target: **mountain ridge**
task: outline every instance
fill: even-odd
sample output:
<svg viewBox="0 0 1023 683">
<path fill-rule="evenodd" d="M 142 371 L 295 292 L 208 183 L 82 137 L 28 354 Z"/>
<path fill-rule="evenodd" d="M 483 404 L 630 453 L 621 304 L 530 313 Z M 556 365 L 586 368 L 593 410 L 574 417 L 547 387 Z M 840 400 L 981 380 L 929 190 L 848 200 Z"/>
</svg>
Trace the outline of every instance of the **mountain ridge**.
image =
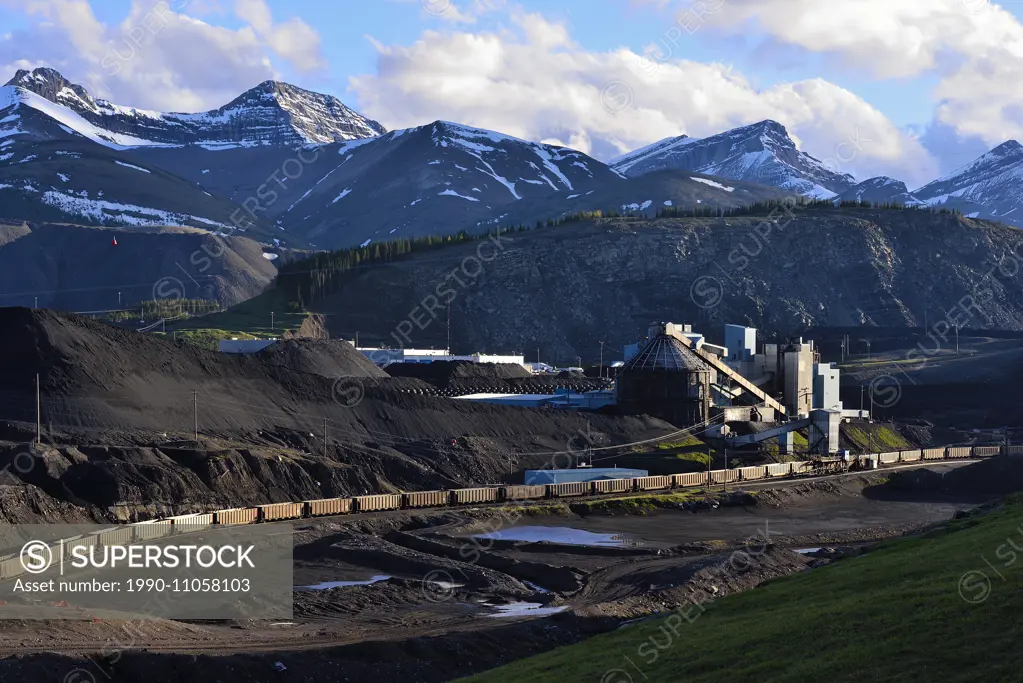
<svg viewBox="0 0 1023 683">
<path fill-rule="evenodd" d="M 812 156 L 797 149 L 786 128 L 776 121 L 768 119 L 703 138 L 680 137 L 663 140 L 618 158 L 611 166 L 633 178 L 655 170 L 678 169 L 731 179 L 764 184 L 820 199 L 831 198 L 857 184 L 853 176 L 836 172 Z"/>
<path fill-rule="evenodd" d="M 115 135 L 128 135 L 139 140 L 140 144 L 234 146 L 324 144 L 383 134 L 387 130 L 377 122 L 362 116 L 332 96 L 313 92 L 282 82 L 268 80 L 246 91 L 218 109 L 194 113 L 153 111 L 122 106 L 100 99 L 95 99 L 81 86 L 70 81 L 53 68 L 38 68 L 32 71 L 20 70 L 4 87 L 21 89 L 35 94 L 54 104 L 66 107 L 93 125 Z"/>
</svg>

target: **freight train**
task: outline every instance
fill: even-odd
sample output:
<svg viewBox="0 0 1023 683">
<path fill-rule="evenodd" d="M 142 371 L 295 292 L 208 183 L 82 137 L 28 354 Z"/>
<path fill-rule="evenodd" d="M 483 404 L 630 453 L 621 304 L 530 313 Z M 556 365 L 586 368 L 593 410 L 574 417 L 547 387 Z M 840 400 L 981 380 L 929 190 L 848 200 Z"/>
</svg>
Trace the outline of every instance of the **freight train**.
<svg viewBox="0 0 1023 683">
<path fill-rule="evenodd" d="M 809 477 L 845 471 L 914 462 L 992 457 L 1000 455 L 1023 456 L 1023 445 L 1002 446 L 958 446 L 873 453 L 842 458 L 832 458 L 669 475 L 536 485 L 510 485 L 369 495 L 266 504 L 248 508 L 235 508 L 206 513 L 190 514 L 120 526 L 74 539 L 65 539 L 66 544 L 117 545 L 161 538 L 175 532 L 202 531 L 217 525 L 235 525 L 284 521 L 368 512 L 516 502 L 635 492 L 658 491 L 793 477 Z M 0 557 L 0 580 L 24 574 L 19 556 Z"/>
</svg>

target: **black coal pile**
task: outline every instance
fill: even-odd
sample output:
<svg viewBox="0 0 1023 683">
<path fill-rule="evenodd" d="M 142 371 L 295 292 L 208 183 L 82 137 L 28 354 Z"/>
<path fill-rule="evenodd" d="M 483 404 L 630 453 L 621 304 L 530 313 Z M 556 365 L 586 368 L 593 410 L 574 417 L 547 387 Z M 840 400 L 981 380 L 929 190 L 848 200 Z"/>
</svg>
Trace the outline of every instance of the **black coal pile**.
<svg viewBox="0 0 1023 683">
<path fill-rule="evenodd" d="M 667 434 L 675 428 L 654 418 L 529 409 L 454 400 L 427 394 L 431 385 L 414 378 L 354 376 L 356 372 L 373 372 L 343 350 L 317 356 L 328 345 L 303 343 L 256 355 L 222 354 L 111 326 L 72 314 L 23 309 L 0 309 L 0 467 L 12 463 L 35 424 L 35 380 L 39 374 L 43 439 L 50 447 L 38 467 L 17 476 L 56 499 L 89 506 L 121 520 L 176 510 L 387 491 L 441 488 L 504 481 L 523 468 L 541 466 L 571 446 L 574 435 L 597 433 L 607 445 L 624 444 Z M 340 374 L 333 378 L 309 370 L 315 369 Z"/>
<path fill-rule="evenodd" d="M 389 376 L 348 342 L 339 340 L 303 339 L 286 339 L 277 342 L 256 354 L 257 358 L 265 364 L 288 369 L 293 372 L 309 373 L 331 378 L 348 377 L 365 377 L 378 378 Z"/>
<path fill-rule="evenodd" d="M 558 375 L 534 375 L 518 364 L 473 363 L 466 361 L 436 361 L 429 363 L 393 363 L 385 369 L 391 377 L 414 378 L 435 387 L 434 396 L 461 396 L 478 393 L 508 393 L 553 394 L 562 391 L 583 392 L 607 388 L 609 382 L 588 378 L 580 373 L 562 373 Z"/>
<path fill-rule="evenodd" d="M 475 379 L 484 380 L 499 380 L 530 377 L 531 373 L 522 366 L 514 363 L 476 363 L 468 361 L 436 361 L 428 363 L 395 363 L 387 366 L 387 374 L 396 377 L 411 377 L 423 380 L 437 386 L 445 386 L 455 380 Z"/>
<path fill-rule="evenodd" d="M 1023 490 L 1023 457 L 1000 456 L 954 469 L 941 471 L 926 469 L 909 470 L 893 473 L 890 478 L 888 485 L 894 489 L 917 491 L 940 491 L 969 494 L 996 495 L 1004 495 Z"/>
</svg>

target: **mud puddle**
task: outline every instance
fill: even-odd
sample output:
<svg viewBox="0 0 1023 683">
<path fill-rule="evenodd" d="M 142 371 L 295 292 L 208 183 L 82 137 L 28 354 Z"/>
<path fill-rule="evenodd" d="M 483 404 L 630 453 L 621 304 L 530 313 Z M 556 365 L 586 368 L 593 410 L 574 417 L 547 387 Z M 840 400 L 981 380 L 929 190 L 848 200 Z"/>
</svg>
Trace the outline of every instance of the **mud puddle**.
<svg viewBox="0 0 1023 683">
<path fill-rule="evenodd" d="M 509 527 L 482 534 L 476 534 L 472 538 L 519 542 L 545 542 L 563 545 L 609 547 L 637 547 L 648 545 L 645 541 L 620 533 L 603 533 L 562 526 L 542 526 L 526 525 Z"/>
<path fill-rule="evenodd" d="M 335 588 L 354 586 L 369 585 L 387 580 L 393 577 L 389 575 L 374 575 L 367 579 L 361 580 L 350 580 L 328 581 L 319 583 L 314 585 L 300 586 L 295 587 L 298 590 L 325 590 Z"/>
<path fill-rule="evenodd" d="M 491 605 L 487 603 L 481 603 L 498 611 L 493 614 L 485 615 L 489 618 L 539 617 L 558 613 L 567 609 L 567 606 L 549 607 L 545 607 L 542 603 L 520 602 L 515 602 L 503 605 Z"/>
</svg>

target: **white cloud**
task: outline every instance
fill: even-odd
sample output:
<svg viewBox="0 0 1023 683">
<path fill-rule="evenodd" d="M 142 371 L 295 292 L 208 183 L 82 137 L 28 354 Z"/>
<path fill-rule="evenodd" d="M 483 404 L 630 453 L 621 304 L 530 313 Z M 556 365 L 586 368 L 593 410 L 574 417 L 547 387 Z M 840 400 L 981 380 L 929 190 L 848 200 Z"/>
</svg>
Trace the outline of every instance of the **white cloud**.
<svg viewBox="0 0 1023 683">
<path fill-rule="evenodd" d="M 561 140 L 603 159 L 665 137 L 686 133 L 699 137 L 717 133 L 728 128 L 770 118 L 783 123 L 807 152 L 861 178 L 882 174 L 904 177 L 909 183 L 931 179 L 936 167 L 917 140 L 894 127 L 883 114 L 852 93 L 818 78 L 759 90 L 726 65 L 670 59 L 656 65 L 625 48 L 610 52 L 588 52 L 574 43 L 565 27 L 534 14 L 513 16 L 515 28 L 492 32 L 425 32 L 416 43 L 404 47 L 375 43 L 379 53 L 376 73 L 350 79 L 365 112 L 391 128 L 419 125 L 438 118 L 460 121 L 530 139 Z"/>
<path fill-rule="evenodd" d="M 309 25 L 296 17 L 275 26 L 269 8 L 264 0 L 235 0 L 235 12 L 239 18 L 249 23 L 256 33 L 270 45 L 276 53 L 302 70 L 311 70 L 324 67 L 326 64 L 321 52 L 319 35 Z"/>
<path fill-rule="evenodd" d="M 504 9 L 508 0 L 386 0 L 392 4 L 413 7 L 418 6 L 423 19 L 435 19 L 454 24 L 475 24 L 480 17 L 486 14 Z"/>
<path fill-rule="evenodd" d="M 0 0 L 26 13 L 33 22 L 27 29 L 14 31 L 0 38 L 0 68 L 12 76 L 15 69 L 49 65 L 100 97 L 127 105 L 159 110 L 197 111 L 221 106 L 261 81 L 281 77 L 273 56 L 301 70 L 322 66 L 317 35 L 307 26 L 296 19 L 275 25 L 261 0 L 239 3 L 244 25 L 236 29 L 213 25 L 184 13 L 193 7 L 210 14 L 208 4 L 193 0 L 132 0 L 127 16 L 120 23 L 107 25 L 97 20 L 88 0 Z"/>
<path fill-rule="evenodd" d="M 728 0 L 725 8 L 702 17 L 709 28 L 745 35 L 763 32 L 775 40 L 810 52 L 836 56 L 857 72 L 866 71 L 876 78 L 897 79 L 937 75 L 938 83 L 933 92 L 935 103 L 934 125 L 946 127 L 964 140 L 979 139 L 991 147 L 1011 138 L 1023 139 L 1023 95 L 1015 85 L 1023 80 L 1023 24 L 1011 13 L 990 0 L 772 0 Z M 686 13 L 687 2 L 673 3 L 679 22 Z"/>
</svg>

